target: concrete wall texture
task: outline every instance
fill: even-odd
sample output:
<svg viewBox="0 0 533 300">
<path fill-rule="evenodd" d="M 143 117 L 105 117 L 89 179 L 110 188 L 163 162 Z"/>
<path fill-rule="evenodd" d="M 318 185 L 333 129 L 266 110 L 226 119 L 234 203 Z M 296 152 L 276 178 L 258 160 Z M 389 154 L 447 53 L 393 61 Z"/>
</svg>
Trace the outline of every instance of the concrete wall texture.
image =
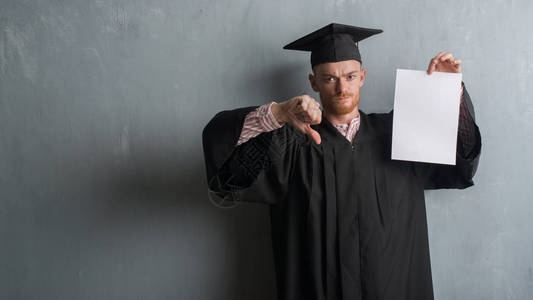
<svg viewBox="0 0 533 300">
<path fill-rule="evenodd" d="M 434 291 L 437 299 L 527 299 L 533 295 L 532 175 L 533 111 L 530 92 L 533 88 L 533 40 L 530 33 L 533 2 L 525 0 L 399 1 L 343 0 L 329 1 L 281 1 L 69 0 L 0 0 L 0 299 L 271 299 L 276 296 L 267 206 L 245 203 L 233 209 L 218 209 L 208 202 L 200 133 L 209 119 L 220 110 L 284 100 L 305 92 L 319 99 L 308 85 L 309 55 L 302 52 L 281 50 L 282 46 L 309 32 L 332 22 L 384 29 L 383 33 L 359 44 L 368 73 L 361 97 L 361 108 L 367 112 L 384 112 L 392 109 L 396 68 L 425 70 L 430 58 L 440 51 L 448 51 L 463 60 L 463 78 L 474 103 L 483 139 L 483 153 L 474 186 L 464 191 L 448 190 L 426 192 Z"/>
</svg>

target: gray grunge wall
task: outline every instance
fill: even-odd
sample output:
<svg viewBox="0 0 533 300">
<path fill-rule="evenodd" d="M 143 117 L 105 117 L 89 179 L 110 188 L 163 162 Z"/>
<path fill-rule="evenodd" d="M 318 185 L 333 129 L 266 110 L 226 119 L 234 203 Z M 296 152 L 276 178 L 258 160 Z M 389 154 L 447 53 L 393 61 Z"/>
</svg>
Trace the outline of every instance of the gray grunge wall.
<svg viewBox="0 0 533 300">
<path fill-rule="evenodd" d="M 367 112 L 385 112 L 392 109 L 396 68 L 425 70 L 430 58 L 440 51 L 449 51 L 463 60 L 463 78 L 474 103 L 483 139 L 482 156 L 474 187 L 463 191 L 447 190 L 426 192 L 434 291 L 437 299 L 527 299 L 533 295 L 532 179 L 533 117 L 531 94 L 533 87 L 533 41 L 531 37 L 533 2 L 525 0 L 401 1 L 340 0 L 334 1 L 271 1 L 73 0 L 0 0 L 0 299 L 271 299 L 276 295 L 267 206 L 245 203 L 233 209 L 218 209 L 208 201 L 200 132 L 209 119 L 220 110 L 284 100 L 305 92 L 318 99 L 306 80 L 310 70 L 308 53 L 281 50 L 282 46 L 305 34 L 332 22 L 384 29 L 384 33 L 360 44 L 368 74 L 361 98 L 361 108 Z"/>
</svg>

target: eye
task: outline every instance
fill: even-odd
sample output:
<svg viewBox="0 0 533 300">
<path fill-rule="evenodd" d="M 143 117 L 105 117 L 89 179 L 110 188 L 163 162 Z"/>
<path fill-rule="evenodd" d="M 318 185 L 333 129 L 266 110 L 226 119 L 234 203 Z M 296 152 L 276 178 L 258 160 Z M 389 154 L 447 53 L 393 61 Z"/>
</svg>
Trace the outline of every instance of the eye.
<svg viewBox="0 0 533 300">
<path fill-rule="evenodd" d="M 333 77 L 329 77 L 325 80 L 329 82 L 334 82 L 335 80 L 335 78 Z"/>
<path fill-rule="evenodd" d="M 357 78 L 357 76 L 355 75 L 349 75 L 348 78 L 348 80 L 352 80 Z"/>
</svg>

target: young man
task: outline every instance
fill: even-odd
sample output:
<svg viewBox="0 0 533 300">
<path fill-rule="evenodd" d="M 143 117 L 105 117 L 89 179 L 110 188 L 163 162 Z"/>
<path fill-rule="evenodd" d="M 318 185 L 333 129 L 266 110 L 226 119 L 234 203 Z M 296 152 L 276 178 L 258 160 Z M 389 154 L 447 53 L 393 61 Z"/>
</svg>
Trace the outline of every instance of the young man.
<svg viewBox="0 0 533 300">
<path fill-rule="evenodd" d="M 330 24 L 284 47 L 288 49 L 311 51 L 311 63 L 314 75 L 308 75 L 313 90 L 319 93 L 323 111 L 317 101 L 306 95 L 298 96 L 278 104 L 274 102 L 258 107 L 247 107 L 218 113 L 204 129 L 203 138 L 208 181 L 211 194 L 227 201 L 250 201 L 270 204 L 273 248 L 279 299 L 433 299 L 424 193 L 424 189 L 453 188 L 462 189 L 473 185 L 472 178 L 477 167 L 481 146 L 479 129 L 474 122 L 474 111 L 466 89 L 462 88 L 458 145 L 455 166 L 391 160 L 392 114 L 366 114 L 358 109 L 360 91 L 366 76 L 356 42 L 382 31 L 337 24 Z M 449 53 L 440 53 L 430 61 L 428 72 L 460 72 L 461 62 Z"/>
</svg>

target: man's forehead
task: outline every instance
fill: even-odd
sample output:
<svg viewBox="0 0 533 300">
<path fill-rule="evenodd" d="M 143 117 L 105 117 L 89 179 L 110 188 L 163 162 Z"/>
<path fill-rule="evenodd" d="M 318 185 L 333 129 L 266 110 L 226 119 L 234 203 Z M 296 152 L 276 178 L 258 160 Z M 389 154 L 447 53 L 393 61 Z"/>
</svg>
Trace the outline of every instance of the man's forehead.
<svg viewBox="0 0 533 300">
<path fill-rule="evenodd" d="M 320 74 L 346 74 L 354 72 L 359 72 L 361 69 L 361 63 L 355 60 L 345 60 L 347 61 L 331 62 L 324 63 L 317 65 L 314 69 L 315 73 Z"/>
</svg>

